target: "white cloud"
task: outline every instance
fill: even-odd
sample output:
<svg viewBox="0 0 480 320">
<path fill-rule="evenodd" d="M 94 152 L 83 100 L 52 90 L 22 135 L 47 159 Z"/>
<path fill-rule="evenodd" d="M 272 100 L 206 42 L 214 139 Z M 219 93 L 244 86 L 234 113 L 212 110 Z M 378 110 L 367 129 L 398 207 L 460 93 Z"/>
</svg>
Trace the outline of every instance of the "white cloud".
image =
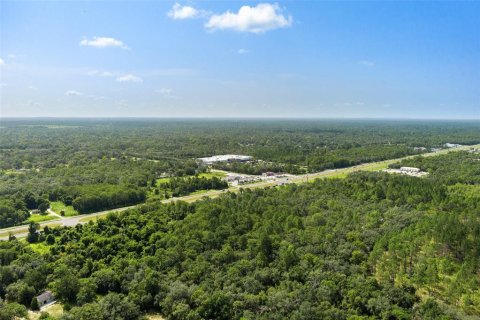
<svg viewBox="0 0 480 320">
<path fill-rule="evenodd" d="M 239 54 L 240 54 L 240 55 L 249 53 L 249 50 L 245 49 L 240 49 L 236 52 Z"/>
<path fill-rule="evenodd" d="M 171 88 L 161 88 L 159 89 L 154 91 L 156 92 L 166 96 L 171 95 L 173 91 Z"/>
<path fill-rule="evenodd" d="M 38 88 L 34 86 L 28 86 L 28 89 L 34 91 L 38 91 Z"/>
<path fill-rule="evenodd" d="M 84 39 L 80 42 L 80 46 L 90 46 L 98 48 L 117 47 L 124 49 L 129 49 L 122 41 L 109 37 L 93 37 L 93 39 L 92 40 Z"/>
<path fill-rule="evenodd" d="M 284 16 L 281 9 L 277 4 L 261 3 L 254 7 L 246 6 L 242 6 L 236 14 L 229 11 L 222 14 L 211 16 L 205 25 L 206 28 L 212 30 L 223 30 L 230 29 L 242 32 L 249 32 L 259 34 L 267 31 L 291 26 L 293 20 L 291 16 Z"/>
<path fill-rule="evenodd" d="M 125 75 L 117 77 L 116 80 L 118 82 L 142 82 L 143 80 L 139 77 L 135 76 L 131 74 L 127 74 L 129 75 Z"/>
<path fill-rule="evenodd" d="M 375 63 L 371 61 L 365 60 L 361 60 L 363 61 L 359 61 L 359 63 L 365 66 L 370 67 L 374 67 L 375 65 Z"/>
<path fill-rule="evenodd" d="M 363 106 L 365 105 L 365 103 L 360 101 L 359 101 L 355 101 L 357 102 L 345 102 L 344 101 L 343 106 L 349 107 L 360 106 L 358 107 Z"/>
<path fill-rule="evenodd" d="M 189 19 L 194 18 L 200 15 L 202 12 L 190 6 L 183 6 L 178 3 L 175 3 L 172 8 L 168 13 L 167 15 L 171 18 L 177 20 Z"/>
<path fill-rule="evenodd" d="M 90 76 L 108 77 L 112 77 L 115 75 L 110 72 L 106 71 L 92 70 L 86 73 Z"/>
<path fill-rule="evenodd" d="M 5 63 L 3 59 L 1 57 L 0 59 L 0 66 L 5 65 Z"/>
<path fill-rule="evenodd" d="M 174 94 L 174 90 L 170 88 L 162 88 L 155 90 L 155 92 L 160 94 L 164 99 L 179 99 L 181 98 L 175 95 Z"/>
<path fill-rule="evenodd" d="M 64 95 L 67 96 L 80 96 L 83 94 L 75 90 L 69 90 L 65 92 Z"/>
</svg>

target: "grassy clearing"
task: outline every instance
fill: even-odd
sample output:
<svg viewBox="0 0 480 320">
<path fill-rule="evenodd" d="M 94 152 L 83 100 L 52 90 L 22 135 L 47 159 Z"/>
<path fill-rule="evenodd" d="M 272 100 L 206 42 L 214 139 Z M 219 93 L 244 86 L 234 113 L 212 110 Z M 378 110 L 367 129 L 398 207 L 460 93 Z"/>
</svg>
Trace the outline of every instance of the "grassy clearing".
<svg viewBox="0 0 480 320">
<path fill-rule="evenodd" d="M 156 185 L 157 187 L 161 185 L 163 183 L 168 183 L 170 181 L 170 177 L 163 177 L 165 178 L 160 178 L 156 180 Z"/>
<path fill-rule="evenodd" d="M 56 319 L 58 319 L 64 314 L 64 310 L 62 305 L 58 302 L 54 304 L 46 307 L 41 311 L 29 311 L 28 314 L 30 320 L 37 320 L 39 319 L 42 312 L 47 312 L 48 314 Z"/>
<path fill-rule="evenodd" d="M 200 173 L 198 176 L 201 178 L 205 178 L 210 179 L 214 177 L 221 178 L 226 177 L 227 174 L 225 172 L 219 171 L 210 171 L 212 172 L 204 173 Z"/>
<path fill-rule="evenodd" d="M 43 242 L 39 243 L 35 243 L 29 244 L 29 247 L 34 251 L 42 255 L 49 253 L 50 249 L 51 246 L 48 245 Z"/>
<path fill-rule="evenodd" d="M 336 172 L 329 175 L 327 175 L 323 178 L 332 179 L 337 178 L 341 179 L 346 178 L 349 173 L 350 172 Z"/>
<path fill-rule="evenodd" d="M 196 191 L 195 191 L 187 195 L 201 195 L 209 192 L 211 190 L 198 190 Z"/>
<path fill-rule="evenodd" d="M 205 178 L 210 179 L 214 177 L 221 178 L 225 177 L 228 175 L 226 173 L 222 171 L 212 170 L 211 172 L 203 173 L 198 174 L 198 177 L 201 178 Z M 157 187 L 161 185 L 162 183 L 166 183 L 170 182 L 171 177 L 163 177 L 165 178 L 160 178 L 156 180 L 156 185 Z M 186 176 L 187 178 L 190 177 L 194 177 L 192 176 Z"/>
<path fill-rule="evenodd" d="M 149 320 L 165 320 L 165 318 L 163 318 L 160 314 L 154 313 L 150 313 L 146 315 L 146 318 Z"/>
<path fill-rule="evenodd" d="M 60 219 L 56 216 L 52 215 L 31 214 L 29 218 L 27 220 L 28 224 L 30 222 L 40 223 L 41 222 Z"/>
<path fill-rule="evenodd" d="M 25 174 L 27 172 L 23 171 L 19 171 L 12 169 L 8 169 L 6 170 L 2 170 L 1 172 L 6 175 Z"/>
<path fill-rule="evenodd" d="M 77 211 L 72 207 L 74 206 L 66 206 L 63 202 L 59 201 L 55 201 L 57 202 L 51 202 L 50 205 L 51 206 L 51 210 L 60 215 L 60 212 L 63 210 L 65 212 L 65 216 L 74 216 L 79 215 L 78 211 Z"/>
<path fill-rule="evenodd" d="M 362 166 L 361 170 L 366 171 L 377 171 L 387 169 L 389 165 L 393 163 L 398 162 L 397 160 L 388 160 L 384 161 L 380 161 L 382 162 L 368 164 L 362 165 Z"/>
</svg>

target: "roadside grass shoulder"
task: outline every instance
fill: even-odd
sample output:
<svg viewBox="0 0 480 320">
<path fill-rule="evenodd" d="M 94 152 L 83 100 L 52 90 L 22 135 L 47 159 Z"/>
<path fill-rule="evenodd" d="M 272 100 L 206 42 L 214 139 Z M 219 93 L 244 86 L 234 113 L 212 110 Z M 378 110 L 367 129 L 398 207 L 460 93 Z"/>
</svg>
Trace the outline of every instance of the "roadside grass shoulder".
<svg viewBox="0 0 480 320">
<path fill-rule="evenodd" d="M 53 220 L 55 220 L 60 219 L 57 216 L 51 215 L 31 214 L 29 218 L 26 220 L 26 224 L 27 223 L 33 222 L 38 223 Z"/>
<path fill-rule="evenodd" d="M 81 218 L 79 221 L 79 223 L 86 223 L 90 221 L 96 221 L 104 218 L 108 215 L 106 214 L 102 214 L 104 215 L 99 215 L 88 217 Z"/>
<path fill-rule="evenodd" d="M 1 229 L 0 232 L 0 238 L 7 237 L 11 234 L 14 235 L 16 235 L 29 232 L 28 231 L 28 227 L 26 224 L 24 227 L 15 229 L 10 229 L 12 230 L 6 229 Z M 53 223 L 49 223 L 42 225 L 41 225 L 40 229 L 42 229 L 46 226 L 50 227 L 51 228 L 57 227 L 62 225 L 62 223 L 60 222 L 51 222 Z"/>
</svg>

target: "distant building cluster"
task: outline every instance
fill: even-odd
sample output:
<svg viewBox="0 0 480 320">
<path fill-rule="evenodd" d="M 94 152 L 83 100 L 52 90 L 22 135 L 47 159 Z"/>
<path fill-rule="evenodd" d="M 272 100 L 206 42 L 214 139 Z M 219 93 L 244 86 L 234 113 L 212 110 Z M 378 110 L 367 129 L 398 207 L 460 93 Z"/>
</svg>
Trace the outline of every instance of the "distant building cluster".
<svg viewBox="0 0 480 320">
<path fill-rule="evenodd" d="M 241 185 L 251 183 L 257 182 L 262 180 L 261 178 L 257 176 L 247 175 L 243 175 L 231 174 L 233 175 L 229 175 L 226 179 L 229 184 L 233 186 L 237 185 Z"/>
<path fill-rule="evenodd" d="M 388 173 L 401 174 L 417 177 L 422 177 L 429 174 L 427 173 L 429 172 L 424 172 L 419 169 L 420 168 L 410 167 L 402 167 L 398 169 L 389 169 L 383 170 Z"/>
<path fill-rule="evenodd" d="M 279 182 L 279 181 L 283 184 L 288 181 L 291 175 L 287 174 L 270 172 L 263 173 L 262 175 L 253 175 L 233 173 L 229 172 L 225 180 L 232 186 L 242 185 L 262 181 Z"/>
<path fill-rule="evenodd" d="M 457 148 L 463 146 L 459 144 L 447 143 L 445 143 L 444 147 L 445 146 L 447 148 Z"/>
<path fill-rule="evenodd" d="M 212 164 L 218 162 L 245 162 L 251 160 L 252 158 L 251 156 L 241 155 L 235 155 L 231 154 L 233 155 L 218 155 L 209 157 L 199 158 L 199 160 L 203 162 L 205 164 Z"/>
</svg>

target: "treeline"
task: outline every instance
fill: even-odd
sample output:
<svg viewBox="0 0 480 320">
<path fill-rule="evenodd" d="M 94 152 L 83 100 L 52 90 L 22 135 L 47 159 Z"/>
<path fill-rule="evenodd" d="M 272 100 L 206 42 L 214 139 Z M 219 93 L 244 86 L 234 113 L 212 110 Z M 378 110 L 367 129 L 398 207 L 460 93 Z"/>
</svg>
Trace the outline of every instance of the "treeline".
<svg viewBox="0 0 480 320">
<path fill-rule="evenodd" d="M 184 196 L 199 190 L 219 190 L 228 188 L 228 183 L 220 178 L 214 177 L 210 178 L 200 177 L 194 176 L 196 177 L 174 177 L 170 178 L 168 182 L 162 183 L 160 185 L 160 189 L 166 189 L 171 191 L 173 197 Z"/>
<path fill-rule="evenodd" d="M 72 205 L 75 210 L 82 214 L 136 204 L 145 201 L 146 197 L 146 192 L 144 188 L 136 188 L 123 185 L 96 184 L 94 185 L 88 185 L 65 187 L 52 191 L 49 195 L 50 201 L 61 201 L 67 205 Z"/>
<path fill-rule="evenodd" d="M 83 208 L 87 211 L 93 210 L 92 208 L 107 208 L 128 204 L 141 202 L 142 196 L 135 190 L 148 189 L 154 186 L 159 176 L 172 174 L 182 176 L 189 174 L 195 174 L 203 172 L 205 168 L 201 167 L 193 160 L 156 162 L 143 159 L 129 158 L 111 159 L 105 157 L 99 160 L 95 158 L 91 159 L 85 158 L 69 165 L 59 165 L 54 168 L 44 168 L 37 170 L 29 170 L 17 172 L 0 172 L 0 202 L 3 206 L 0 210 L 0 228 L 21 224 L 25 222 L 24 218 L 28 218 L 28 210 L 37 209 L 44 211 L 49 207 L 48 198 L 52 201 L 58 200 L 62 201 L 67 205 L 71 205 L 74 199 L 81 196 L 83 191 L 87 192 L 94 185 L 118 185 L 117 190 L 121 192 L 118 196 L 110 195 L 104 195 L 100 198 L 84 197 L 78 206 Z M 66 194 L 57 194 L 60 190 L 71 190 Z M 77 190 L 73 196 L 72 190 Z M 86 184 L 85 188 L 78 187 Z M 104 207 L 105 202 L 110 204 Z M 74 156 L 68 160 L 73 161 Z"/>
<path fill-rule="evenodd" d="M 49 207 L 49 201 L 43 196 L 26 191 L 28 192 L 16 192 L 15 194 L 0 196 L 0 228 L 4 228 L 14 226 L 25 222 L 30 216 L 29 210 L 38 210 L 44 214 Z"/>
<path fill-rule="evenodd" d="M 443 168 L 438 168 L 426 179 L 382 173 L 357 173 L 342 179 L 326 179 L 303 185 L 289 185 L 278 188 L 249 190 L 243 188 L 238 194 L 226 193 L 219 197 L 190 204 L 179 202 L 167 205 L 153 203 L 117 214 L 109 214 L 106 219 L 73 228 L 47 230 L 38 239 L 49 246 L 49 253 L 40 256 L 15 240 L 0 244 L 1 297 L 11 304 L 18 303 L 28 306 L 31 292 L 37 293 L 45 288 L 52 289 L 68 310 L 62 319 L 109 319 L 109 312 L 118 319 L 137 319 L 146 312 L 155 311 L 170 319 L 470 319 L 480 317 L 480 285 L 478 275 L 480 268 L 479 185 L 458 182 L 450 185 L 435 179 L 435 172 Z M 459 153 L 458 160 L 464 160 L 467 155 Z"/>
<path fill-rule="evenodd" d="M 27 219 L 30 215 L 28 211 L 24 206 L 23 203 L 16 203 L 11 199 L 7 199 L 3 198 L 5 199 L 0 199 L 0 228 L 4 228 L 20 224 Z"/>
<path fill-rule="evenodd" d="M 216 169 L 252 175 L 260 175 L 267 172 L 273 172 L 278 173 L 287 172 L 293 174 L 302 174 L 307 172 L 307 169 L 297 165 L 289 164 L 282 164 L 260 161 L 252 161 L 247 163 L 237 162 L 223 162 L 215 163 L 212 167 Z"/>
<path fill-rule="evenodd" d="M 145 120 L 7 120 L 2 122 L 2 134 L 0 138 L 0 169 L 24 169 L 53 168 L 61 165 L 78 166 L 103 158 L 128 159 L 134 157 L 159 161 L 171 175 L 192 170 L 193 164 L 182 169 L 182 164 L 191 159 L 216 154 L 240 153 L 253 156 L 264 161 L 316 168 L 342 167 L 347 163 L 356 163 L 418 153 L 413 147 L 441 147 L 446 143 L 475 144 L 480 142 L 480 134 L 478 130 L 478 121 L 445 122 L 441 121 L 349 121 L 295 120 L 219 121 Z"/>
<path fill-rule="evenodd" d="M 392 167 L 398 168 L 402 166 L 407 166 L 420 168 L 423 171 L 428 172 L 431 174 L 426 178 L 435 180 L 448 185 L 452 185 L 457 183 L 474 184 L 480 184 L 480 176 L 479 172 L 480 168 L 480 149 L 475 150 L 461 152 L 457 151 L 450 152 L 445 155 L 433 157 L 416 157 L 404 160 L 396 164 L 392 165 Z"/>
</svg>

